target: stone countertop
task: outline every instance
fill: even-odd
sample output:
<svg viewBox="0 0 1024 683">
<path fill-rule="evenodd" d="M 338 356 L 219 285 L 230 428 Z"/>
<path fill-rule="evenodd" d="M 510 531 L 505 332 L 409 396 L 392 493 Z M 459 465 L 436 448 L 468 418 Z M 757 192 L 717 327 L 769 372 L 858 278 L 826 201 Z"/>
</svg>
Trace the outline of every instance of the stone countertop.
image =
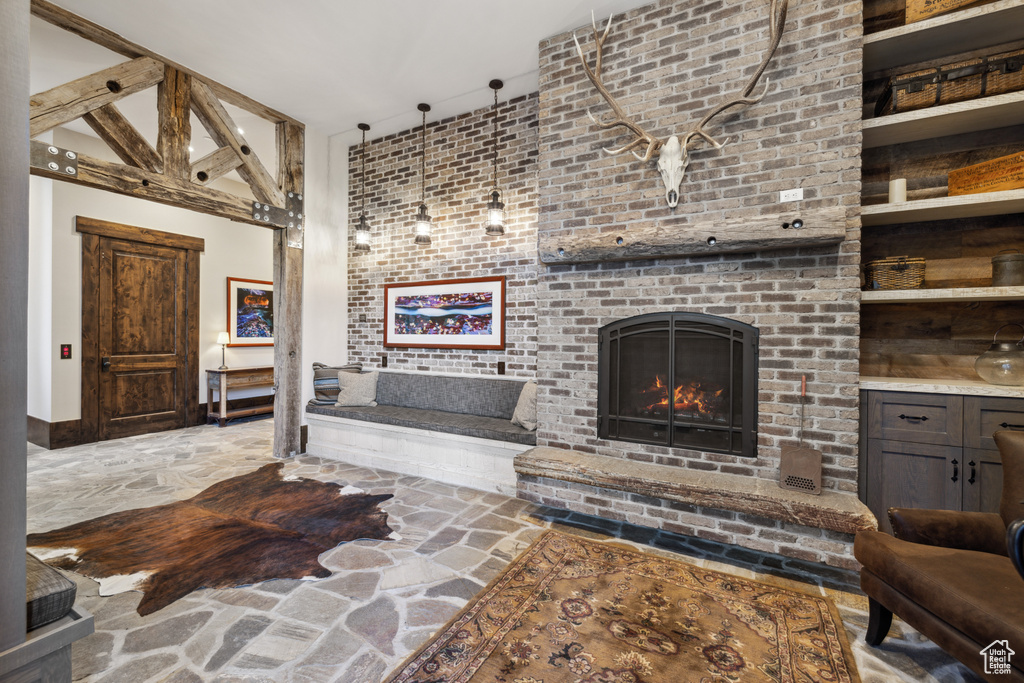
<svg viewBox="0 0 1024 683">
<path fill-rule="evenodd" d="M 994 385 L 981 381 L 959 380 L 947 379 L 929 380 L 906 378 L 894 378 L 861 376 L 860 381 L 860 389 L 865 390 L 896 391 L 903 392 L 999 397 L 1016 398 L 1024 398 L 1024 386 L 1010 386 Z"/>
</svg>

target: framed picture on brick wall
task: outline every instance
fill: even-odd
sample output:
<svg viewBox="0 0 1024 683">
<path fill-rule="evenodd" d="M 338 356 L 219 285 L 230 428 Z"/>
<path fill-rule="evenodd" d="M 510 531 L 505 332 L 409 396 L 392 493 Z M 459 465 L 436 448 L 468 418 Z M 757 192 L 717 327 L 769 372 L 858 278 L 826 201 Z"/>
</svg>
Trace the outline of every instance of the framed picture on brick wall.
<svg viewBox="0 0 1024 683">
<path fill-rule="evenodd" d="M 504 276 L 389 284 L 384 286 L 385 311 L 384 320 L 384 346 L 399 348 L 477 349 L 505 349 L 505 280 Z"/>
<path fill-rule="evenodd" d="M 274 346 L 273 294 L 273 283 L 269 281 L 251 280 L 227 277 L 228 292 L 227 313 L 228 318 L 229 346 Z"/>
</svg>

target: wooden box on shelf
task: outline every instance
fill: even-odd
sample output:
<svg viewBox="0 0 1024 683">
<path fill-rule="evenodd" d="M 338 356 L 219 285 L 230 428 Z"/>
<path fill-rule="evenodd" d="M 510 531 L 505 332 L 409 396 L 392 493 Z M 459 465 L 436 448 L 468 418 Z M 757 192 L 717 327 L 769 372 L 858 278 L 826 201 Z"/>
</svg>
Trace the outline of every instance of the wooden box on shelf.
<svg viewBox="0 0 1024 683">
<path fill-rule="evenodd" d="M 975 5 L 984 4 L 984 0 L 906 0 L 906 23 L 908 24 L 949 12 Z"/>
<path fill-rule="evenodd" d="M 948 177 L 948 196 L 983 193 L 1024 188 L 1024 151 L 1012 154 L 949 172 Z"/>
</svg>

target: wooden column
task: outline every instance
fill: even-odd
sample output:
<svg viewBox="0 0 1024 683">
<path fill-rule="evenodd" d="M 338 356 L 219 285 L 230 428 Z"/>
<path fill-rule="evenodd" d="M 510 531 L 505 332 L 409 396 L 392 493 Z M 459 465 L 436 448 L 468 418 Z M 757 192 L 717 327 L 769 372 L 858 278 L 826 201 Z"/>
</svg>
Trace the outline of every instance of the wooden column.
<svg viewBox="0 0 1024 683">
<path fill-rule="evenodd" d="M 274 285 L 274 357 L 276 392 L 274 415 L 274 456 L 279 457 L 290 457 L 299 453 L 302 415 L 302 364 L 301 354 L 302 332 L 303 239 L 301 227 L 276 229 L 274 239 L 273 277 Z M 289 122 L 282 122 L 277 125 L 278 183 L 286 196 L 289 207 L 304 205 L 299 198 L 303 192 L 304 133 L 301 127 Z"/>
<path fill-rule="evenodd" d="M 0 289 L 0 321 L 0 410 L 0 652 L 24 643 L 26 630 L 26 582 L 25 543 L 26 525 L 27 337 L 29 146 L 29 0 L 4 0 L 0 5 L 0 113 L 0 224 Z"/>
</svg>

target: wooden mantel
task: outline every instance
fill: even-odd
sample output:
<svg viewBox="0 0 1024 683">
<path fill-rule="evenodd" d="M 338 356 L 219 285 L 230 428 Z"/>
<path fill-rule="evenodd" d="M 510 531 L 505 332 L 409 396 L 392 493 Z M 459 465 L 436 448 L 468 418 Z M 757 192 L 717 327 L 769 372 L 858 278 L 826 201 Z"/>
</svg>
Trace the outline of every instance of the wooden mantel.
<svg viewBox="0 0 1024 683">
<path fill-rule="evenodd" d="M 877 521 L 868 508 L 853 494 L 824 491 L 819 495 L 783 489 L 774 482 L 753 477 L 666 466 L 549 447 L 536 447 L 515 456 L 514 466 L 517 474 L 567 481 L 716 509 L 748 513 L 792 523 L 850 534 L 865 529 L 877 529 Z"/>
<path fill-rule="evenodd" d="M 797 247 L 821 246 L 840 243 L 845 239 L 847 224 L 846 209 L 842 207 L 802 210 L 795 208 L 790 212 L 711 221 L 698 219 L 688 224 L 661 222 L 596 230 L 583 228 L 569 233 L 542 234 L 539 240 L 540 260 L 547 265 L 615 261 L 629 261 L 734 252 L 750 252 Z M 793 227 L 797 218 L 803 222 L 802 228 Z"/>
</svg>

